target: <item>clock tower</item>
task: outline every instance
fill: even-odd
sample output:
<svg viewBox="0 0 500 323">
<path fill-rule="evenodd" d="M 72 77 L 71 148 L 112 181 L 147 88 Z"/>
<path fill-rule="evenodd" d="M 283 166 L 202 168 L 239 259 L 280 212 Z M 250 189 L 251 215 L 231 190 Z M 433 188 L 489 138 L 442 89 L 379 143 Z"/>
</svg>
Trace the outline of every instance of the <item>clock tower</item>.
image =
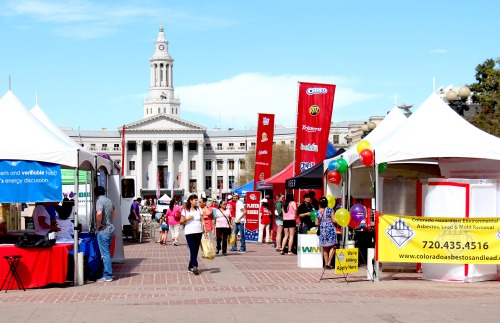
<svg viewBox="0 0 500 323">
<path fill-rule="evenodd" d="M 150 59 L 150 97 L 144 99 L 144 118 L 154 116 L 152 115 L 164 114 L 176 116 L 180 116 L 180 101 L 178 98 L 174 98 L 173 75 L 173 64 L 174 60 L 170 55 L 168 51 L 168 42 L 165 37 L 163 26 L 163 23 L 160 23 L 160 28 L 155 44 L 155 51 L 153 55 Z"/>
</svg>

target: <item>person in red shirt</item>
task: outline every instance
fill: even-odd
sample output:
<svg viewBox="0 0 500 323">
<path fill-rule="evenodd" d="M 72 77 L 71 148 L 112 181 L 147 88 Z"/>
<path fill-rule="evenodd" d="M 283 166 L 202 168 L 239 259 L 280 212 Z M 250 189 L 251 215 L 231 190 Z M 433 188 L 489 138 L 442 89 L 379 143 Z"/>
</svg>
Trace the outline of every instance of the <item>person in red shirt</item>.
<svg viewBox="0 0 500 323">
<path fill-rule="evenodd" d="M 268 204 L 268 200 L 264 198 L 264 199 L 261 200 L 261 206 L 259 210 L 259 219 L 260 217 L 259 226 L 259 235 L 258 242 L 263 243 L 264 243 L 264 232 L 265 234 L 265 242 L 268 243 L 270 242 L 270 234 L 271 212 Z"/>
<path fill-rule="evenodd" d="M 233 200 L 233 196 L 232 195 L 228 195 L 227 198 L 227 203 L 226 207 L 230 212 L 233 219 L 233 221 L 236 215 L 236 200 Z"/>
</svg>

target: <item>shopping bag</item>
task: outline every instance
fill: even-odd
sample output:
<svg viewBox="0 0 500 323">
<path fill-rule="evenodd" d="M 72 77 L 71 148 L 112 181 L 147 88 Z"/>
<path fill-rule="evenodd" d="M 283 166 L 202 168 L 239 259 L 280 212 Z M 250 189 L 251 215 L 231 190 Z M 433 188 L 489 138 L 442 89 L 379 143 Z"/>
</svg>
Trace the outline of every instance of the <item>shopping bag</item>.
<svg viewBox="0 0 500 323">
<path fill-rule="evenodd" d="M 213 260 L 215 257 L 215 253 L 213 244 L 210 240 L 206 239 L 204 239 L 200 242 L 202 243 L 203 254 L 205 259 Z"/>
<path fill-rule="evenodd" d="M 229 236 L 228 239 L 228 243 L 229 247 L 232 247 L 236 242 L 236 235 L 233 231 Z"/>
</svg>

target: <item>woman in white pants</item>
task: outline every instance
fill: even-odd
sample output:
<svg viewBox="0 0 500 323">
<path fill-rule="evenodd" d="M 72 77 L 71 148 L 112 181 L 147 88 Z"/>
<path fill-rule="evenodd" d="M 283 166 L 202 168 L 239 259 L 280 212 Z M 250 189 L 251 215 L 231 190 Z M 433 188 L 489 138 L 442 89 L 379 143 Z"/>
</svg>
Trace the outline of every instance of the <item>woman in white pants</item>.
<svg viewBox="0 0 500 323">
<path fill-rule="evenodd" d="M 181 207 L 175 204 L 175 200 L 173 198 L 170 202 L 169 207 L 166 214 L 166 217 L 168 220 L 169 227 L 172 239 L 172 245 L 177 246 L 178 244 L 178 238 L 180 230 Z"/>
</svg>

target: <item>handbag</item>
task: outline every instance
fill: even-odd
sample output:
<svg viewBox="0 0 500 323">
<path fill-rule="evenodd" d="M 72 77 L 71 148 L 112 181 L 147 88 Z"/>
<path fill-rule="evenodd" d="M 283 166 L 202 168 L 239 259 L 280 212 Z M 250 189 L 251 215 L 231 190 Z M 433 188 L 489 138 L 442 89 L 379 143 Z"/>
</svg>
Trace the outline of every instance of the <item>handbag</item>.
<svg viewBox="0 0 500 323">
<path fill-rule="evenodd" d="M 320 236 L 321 232 L 320 230 L 321 226 L 322 219 L 324 214 L 321 214 L 321 217 L 318 219 L 320 219 L 319 224 L 317 228 L 316 234 L 318 235 L 316 236 Z"/>
<path fill-rule="evenodd" d="M 232 247 L 233 246 L 235 245 L 236 241 L 236 234 L 233 232 L 229 235 L 228 240 L 228 246 Z"/>
<path fill-rule="evenodd" d="M 210 240 L 206 239 L 203 239 L 201 242 L 202 245 L 203 255 L 205 259 L 212 260 L 215 258 L 215 253 L 213 244 Z"/>
</svg>

